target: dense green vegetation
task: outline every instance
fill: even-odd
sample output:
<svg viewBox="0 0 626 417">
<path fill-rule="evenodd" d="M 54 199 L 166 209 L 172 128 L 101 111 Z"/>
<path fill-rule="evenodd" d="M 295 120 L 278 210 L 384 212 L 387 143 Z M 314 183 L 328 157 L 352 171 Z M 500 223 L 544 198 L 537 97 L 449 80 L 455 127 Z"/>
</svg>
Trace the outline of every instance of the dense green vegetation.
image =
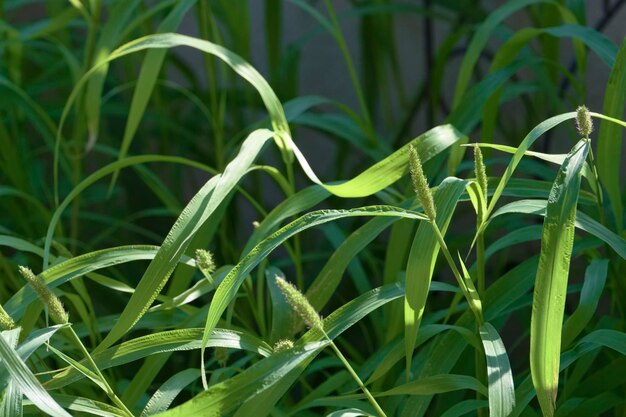
<svg viewBox="0 0 626 417">
<path fill-rule="evenodd" d="M 601 31 L 623 2 L 567 0 L 511 0 L 494 9 L 493 2 L 364 0 L 347 2 L 292 0 L 43 1 L 1 0 L 0 5 L 0 383 L 2 416 L 364 416 L 626 416 L 626 251 L 623 186 L 620 168 L 626 94 L 626 42 L 618 45 Z M 355 98 L 352 105 L 332 96 L 304 95 L 303 58 L 314 41 L 338 52 Z M 286 33 L 291 12 L 309 16 L 307 25 L 288 43 Z M 402 46 L 409 35 L 424 49 L 420 56 L 406 56 Z M 420 35 L 398 33 L 398 21 L 418 27 Z M 586 109 L 591 95 L 603 97 L 603 107 Z M 587 19 L 592 8 L 604 16 L 597 27 Z M 358 38 L 346 41 L 346 25 L 357 25 Z M 181 35 L 183 26 L 197 28 L 194 36 Z M 262 37 L 262 58 L 251 42 Z M 601 65 L 608 77 L 588 73 Z"/>
</svg>

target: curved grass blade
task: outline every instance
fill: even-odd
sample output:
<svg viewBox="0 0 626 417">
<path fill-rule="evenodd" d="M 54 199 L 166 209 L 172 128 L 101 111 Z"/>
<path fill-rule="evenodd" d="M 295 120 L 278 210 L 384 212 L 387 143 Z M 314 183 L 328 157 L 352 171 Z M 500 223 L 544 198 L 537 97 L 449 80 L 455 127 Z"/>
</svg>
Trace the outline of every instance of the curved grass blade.
<svg viewBox="0 0 626 417">
<path fill-rule="evenodd" d="M 370 206 L 346 210 L 322 210 L 309 213 L 285 226 L 261 242 L 254 248 L 232 269 L 219 286 L 214 296 L 207 315 L 203 340 L 203 345 L 209 337 L 229 303 L 235 298 L 238 290 L 245 278 L 255 266 L 264 259 L 277 247 L 290 237 L 302 231 L 315 226 L 343 218 L 365 216 L 380 216 L 417 219 L 422 220 L 426 218 L 423 214 L 390 206 Z M 204 350 L 204 345 L 201 356 L 203 362 Z M 205 371 L 202 365 L 201 370 Z"/>
<path fill-rule="evenodd" d="M 580 229 L 595 236 L 606 243 L 620 256 L 626 260 L 626 240 L 614 233 L 598 222 L 589 216 L 582 212 L 576 212 L 575 226 Z M 524 213 L 545 216 L 546 212 L 547 200 L 520 200 L 503 206 L 491 215 L 492 219 L 503 214 L 516 213 Z"/>
<path fill-rule="evenodd" d="M 487 394 L 487 389 L 475 378 L 467 375 L 451 374 L 444 374 L 427 377 L 410 382 L 380 393 L 374 394 L 381 397 L 399 395 L 430 395 L 460 390 L 473 390 L 485 395 Z"/>
<path fill-rule="evenodd" d="M 497 331 L 490 323 L 486 322 L 479 329 L 486 357 L 488 383 L 489 413 L 490 417 L 507 417 L 515 406 L 515 391 L 511 367 L 504 345 Z"/>
<path fill-rule="evenodd" d="M 63 212 L 78 195 L 97 181 L 116 171 L 126 167 L 130 167 L 149 162 L 164 162 L 177 163 L 190 166 L 210 172 L 212 171 L 203 164 L 185 158 L 173 156 L 151 155 L 142 155 L 127 158 L 123 160 L 114 162 L 99 169 L 80 182 L 72 190 L 59 205 L 54 212 L 49 224 L 44 244 L 43 265 L 43 269 L 47 268 L 49 263 L 50 251 L 54 232 L 62 216 Z"/>
<path fill-rule="evenodd" d="M 153 261 L 149 265 L 125 308 L 121 314 L 117 323 L 97 348 L 96 351 L 100 351 L 116 342 L 132 328 L 155 300 L 187 248 L 191 239 L 233 189 L 244 175 L 267 141 L 273 136 L 273 132 L 266 130 L 257 130 L 247 138 L 236 158 L 230 162 L 222 175 L 215 176 L 204 185 L 187 205 L 169 232 Z"/>
<path fill-rule="evenodd" d="M 128 262 L 140 260 L 152 260 L 158 252 L 159 247 L 146 245 L 140 246 L 127 246 L 115 247 L 92 252 L 74 257 L 54 265 L 41 273 L 40 275 L 45 281 L 48 287 L 52 289 L 75 278 L 82 276 L 96 270 Z M 5 309 L 16 319 L 21 318 L 29 304 L 38 298 L 35 293 L 28 285 L 21 288 L 6 302 Z M 185 262 L 195 267 L 195 263 L 187 257 L 181 261 Z"/>
<path fill-rule="evenodd" d="M 476 64 L 484 47 L 486 46 L 493 32 L 503 21 L 516 12 L 528 6 L 539 3 L 552 4 L 559 8 L 562 13 L 567 13 L 566 9 L 554 2 L 547 0 L 514 0 L 506 2 L 503 6 L 491 12 L 475 33 L 466 51 L 458 76 L 454 94 L 453 104 L 453 108 L 457 107 L 461 100 L 469 83 Z"/>
<path fill-rule="evenodd" d="M 408 171 L 408 155 L 410 146 L 414 145 L 422 162 L 429 160 L 449 147 L 465 138 L 464 134 L 451 125 L 445 124 L 431 129 L 405 145 L 384 159 L 373 165 L 355 177 L 336 185 L 322 183 L 316 175 L 298 148 L 293 145 L 293 150 L 301 166 L 309 179 L 315 183 L 322 186 L 328 191 L 337 196 L 347 198 L 365 197 L 382 190 L 402 178 Z"/>
<path fill-rule="evenodd" d="M 7 384 L 0 406 L 0 410 L 3 416 L 20 417 L 23 415 L 22 402 L 23 395 L 18 385 L 12 380 L 6 380 L 6 374 L 8 373 L 5 367 L 0 363 L 0 382 L 1 386 L 0 391 L 4 389 L 5 384 Z M 9 346 L 14 350 L 16 347 L 21 330 L 20 328 L 2 332 L 2 334 Z"/>
<path fill-rule="evenodd" d="M 148 357 L 157 353 L 200 349 L 201 343 L 202 329 L 196 328 L 171 330 L 132 339 L 93 355 L 93 359 L 101 370 L 126 364 Z M 273 353 L 271 347 L 256 337 L 246 333 L 223 329 L 215 329 L 206 345 L 213 347 L 223 347 L 248 351 L 267 357 Z M 72 369 L 57 375 L 45 384 L 49 389 L 57 389 L 80 380 L 84 377 L 76 371 Z"/>
<path fill-rule="evenodd" d="M 25 396 L 29 398 L 37 408 L 49 415 L 55 417 L 71 417 L 50 395 L 44 388 L 17 353 L 7 342 L 4 335 L 0 334 L 0 357 L 2 360 L 2 364 L 6 367 L 14 382 L 19 388 Z"/>
<path fill-rule="evenodd" d="M 177 396 L 187 386 L 200 377 L 200 372 L 196 369 L 187 369 L 177 373 L 162 384 L 149 400 L 141 414 L 141 417 L 145 417 L 166 411 Z"/>
<path fill-rule="evenodd" d="M 548 202 L 542 235 L 540 258 L 536 276 L 531 322 L 530 345 L 530 362 L 532 379 L 542 411 L 546 417 L 550 417 L 554 415 L 558 386 L 562 328 L 570 261 L 572 251 L 575 229 L 576 208 L 580 186 L 582 168 L 589 151 L 589 139 L 583 139 L 576 144 L 562 165 L 553 186 Z"/>
<path fill-rule="evenodd" d="M 466 415 L 479 409 L 488 406 L 487 402 L 483 400 L 466 400 L 461 402 L 460 402 L 451 407 L 442 414 L 441 417 L 460 417 Z"/>
<path fill-rule="evenodd" d="M 270 343 L 274 343 L 282 339 L 287 339 L 291 337 L 297 325 L 297 318 L 293 313 L 293 309 L 290 307 L 285 298 L 276 284 L 276 277 L 285 278 L 283 272 L 276 267 L 270 266 L 265 270 L 266 284 L 269 290 L 272 306 L 272 318 L 270 338 Z"/>
<path fill-rule="evenodd" d="M 555 116 L 550 118 L 540 123 L 527 134 L 518 147 L 505 171 L 502 175 L 497 187 L 492 196 L 487 210 L 486 217 L 488 218 L 493 211 L 499 198 L 502 194 L 506 185 L 525 153 L 539 137 L 549 130 L 563 122 L 572 119 L 576 117 L 576 112 L 570 112 Z"/>
<path fill-rule="evenodd" d="M 308 349 L 312 347 L 325 345 L 325 336 L 317 330 L 311 329 L 295 344 L 306 348 L 298 348 L 275 354 L 255 365 L 261 365 L 264 361 L 275 368 L 275 375 L 283 375 L 281 380 L 265 380 L 263 376 L 257 376 L 259 372 L 255 369 L 254 373 L 247 374 L 251 368 L 240 374 L 239 384 L 227 384 L 220 388 L 211 391 L 213 387 L 188 402 L 185 410 L 212 410 L 219 415 L 225 414 L 234 407 L 238 406 L 238 402 L 246 398 L 250 400 L 257 397 L 254 393 L 246 397 L 249 388 L 248 383 L 252 383 L 252 377 L 267 381 L 268 386 L 264 386 L 261 393 L 270 388 L 274 391 L 270 397 L 271 401 L 277 401 L 280 389 L 284 393 L 297 378 L 307 364 L 312 361 L 317 352 L 311 353 Z M 324 319 L 324 328 L 329 338 L 334 339 L 373 311 L 390 302 L 404 296 L 404 286 L 399 284 L 393 284 L 372 290 L 352 300 L 335 311 Z M 164 414 L 168 416 L 183 416 L 190 415 L 182 413 Z M 292 368 L 288 373 L 282 371 L 286 365 Z M 262 408 L 269 411 L 271 404 L 266 403 Z M 300 365 L 291 367 L 292 361 L 297 361 Z M 263 417 L 263 414 L 256 413 L 255 417 Z M 275 360 L 279 355 L 283 355 L 280 360 Z M 267 375 L 271 375 L 272 370 L 267 370 Z M 228 402 L 229 398 L 233 398 L 234 402 Z M 231 393 L 235 393 L 233 397 L 229 397 Z M 291 351 L 292 355 L 288 355 Z"/>
<path fill-rule="evenodd" d="M 276 137 L 276 142 L 288 164 L 292 158 L 291 147 L 295 146 L 291 140 L 289 127 L 281 103 L 265 79 L 250 65 L 237 55 L 222 46 L 203 40 L 183 35 L 170 33 L 145 36 L 130 42 L 113 51 L 107 58 L 100 61 L 83 76 L 76 84 L 65 105 L 57 131 L 53 166 L 54 170 L 55 194 L 58 195 L 58 164 L 60 153 L 60 145 L 62 137 L 62 128 L 72 106 L 85 84 L 101 67 L 121 57 L 147 49 L 158 49 L 157 59 L 162 52 L 161 49 L 167 49 L 179 46 L 187 46 L 215 56 L 221 59 L 243 78 L 250 82 L 253 87 L 258 91 L 268 111 Z M 191 2 L 187 0 L 179 4 L 181 9 Z M 147 100 L 147 96 L 141 100 Z"/>
<path fill-rule="evenodd" d="M 184 417 L 194 415 L 227 415 L 249 398 L 262 392 L 280 381 L 282 377 L 318 353 L 326 346 L 327 342 L 314 342 L 299 348 L 275 354 L 253 365 L 240 374 L 225 381 L 210 387 L 182 405 L 169 410 L 159 415 L 161 417 Z"/>
<path fill-rule="evenodd" d="M 51 395 L 59 404 L 68 409 L 75 412 L 85 413 L 101 417 L 124 417 L 127 415 L 121 410 L 113 406 L 101 402 L 86 398 L 69 395 L 57 394 Z M 31 401 L 25 401 L 23 406 L 32 406 Z"/>
</svg>

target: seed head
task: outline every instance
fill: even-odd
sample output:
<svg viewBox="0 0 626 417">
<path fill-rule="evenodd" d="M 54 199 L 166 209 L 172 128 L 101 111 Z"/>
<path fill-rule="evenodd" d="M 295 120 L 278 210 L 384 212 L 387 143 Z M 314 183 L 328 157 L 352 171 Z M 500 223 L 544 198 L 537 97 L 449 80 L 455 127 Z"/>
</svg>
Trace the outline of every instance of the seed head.
<svg viewBox="0 0 626 417">
<path fill-rule="evenodd" d="M 223 347 L 215 347 L 214 352 L 214 356 L 217 362 L 221 367 L 225 367 L 227 363 L 229 355 L 228 350 L 227 348 Z"/>
<path fill-rule="evenodd" d="M 276 342 L 273 347 L 274 352 L 276 353 L 289 350 L 293 348 L 294 344 L 292 340 L 288 339 L 281 339 Z"/>
<path fill-rule="evenodd" d="M 593 131 L 593 123 L 589 111 L 586 106 L 582 105 L 577 108 L 576 122 L 577 128 L 580 134 L 584 138 L 589 138 L 589 136 Z"/>
<path fill-rule="evenodd" d="M 10 330 L 15 328 L 16 326 L 15 322 L 13 320 L 10 315 L 6 312 L 2 306 L 0 304 L 0 327 L 5 330 Z"/>
<path fill-rule="evenodd" d="M 69 320 L 69 315 L 59 299 L 47 286 L 41 277 L 37 276 L 27 267 L 19 266 L 19 272 L 24 278 L 29 283 L 40 299 L 48 309 L 48 314 L 56 324 L 67 324 Z"/>
<path fill-rule="evenodd" d="M 215 270 L 216 268 L 213 256 L 211 252 L 207 250 L 201 249 L 197 249 L 195 253 L 195 258 L 197 267 L 198 267 L 204 276 L 208 278 Z"/>
<path fill-rule="evenodd" d="M 430 220 L 434 221 L 436 217 L 435 207 L 433 197 L 423 170 L 420 158 L 416 149 L 412 144 L 409 148 L 409 157 L 410 171 L 413 188 L 419 200 L 423 207 L 424 211 Z"/>
<path fill-rule="evenodd" d="M 292 284 L 286 281 L 280 277 L 276 277 L 276 283 L 288 302 L 297 314 L 301 317 L 305 324 L 311 328 L 322 330 L 323 328 L 323 322 L 321 318 L 305 296 Z"/>
<path fill-rule="evenodd" d="M 474 155 L 475 173 L 476 179 L 486 201 L 487 201 L 488 181 L 486 172 L 486 168 L 483 161 L 483 156 L 480 148 L 477 144 L 474 147 Z"/>
</svg>

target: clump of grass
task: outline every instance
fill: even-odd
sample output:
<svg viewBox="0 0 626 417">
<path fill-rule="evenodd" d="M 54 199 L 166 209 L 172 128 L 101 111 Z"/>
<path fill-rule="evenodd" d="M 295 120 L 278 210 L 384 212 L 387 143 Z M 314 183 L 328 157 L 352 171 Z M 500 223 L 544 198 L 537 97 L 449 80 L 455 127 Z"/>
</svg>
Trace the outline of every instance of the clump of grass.
<svg viewBox="0 0 626 417">
<path fill-rule="evenodd" d="M 91 1 L 0 2 L 0 331 L 0 360 L 9 376 L 0 393 L 0 408 L 8 415 L 184 416 L 233 415 L 241 417 L 367 414 L 408 417 L 466 414 L 497 417 L 531 415 L 625 415 L 625 382 L 614 371 L 625 364 L 626 292 L 626 252 L 621 134 L 626 96 L 626 45 L 595 30 L 614 18 L 621 4 L 573 2 L 426 2 L 423 8 L 371 0 L 349 2 L 339 11 L 331 0 L 316 9 L 304 1 L 265 0 L 261 14 L 248 2 L 198 2 Z M 339 88 L 322 97 L 305 69 L 312 42 L 321 43 L 343 61 L 322 75 L 353 90 L 343 98 Z M 610 73 L 603 93 L 593 79 L 588 61 L 607 66 Z M 402 55 L 411 23 L 424 30 L 410 41 L 423 55 Z M 299 146 L 312 140 L 325 141 L 323 154 Z M 569 155 L 551 155 L 552 150 L 570 142 L 573 146 Z M 198 36 L 180 35 L 195 17 Z M 263 52 L 267 78 L 254 68 Z M 528 323 L 512 342 L 512 324 Z M 463 145 L 475 138 L 473 161 Z M 510 27 L 510 23 L 529 21 L 533 27 Z M 295 286 L 275 277 L 293 275 Z M 348 372 L 334 370 L 338 358 Z M 318 311 L 333 312 L 323 321 Z M 601 391 L 593 381 L 607 382 Z M 346 104 L 356 96 L 356 109 Z M 520 354 L 526 344 L 532 355 Z M 587 100 L 604 96 L 604 103 Z"/>
</svg>

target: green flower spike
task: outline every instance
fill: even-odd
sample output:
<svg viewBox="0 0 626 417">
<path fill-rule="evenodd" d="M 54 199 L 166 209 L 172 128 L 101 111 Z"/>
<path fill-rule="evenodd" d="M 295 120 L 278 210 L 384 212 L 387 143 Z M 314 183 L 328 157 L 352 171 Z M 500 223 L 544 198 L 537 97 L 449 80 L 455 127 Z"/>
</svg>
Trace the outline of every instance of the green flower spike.
<svg viewBox="0 0 626 417">
<path fill-rule="evenodd" d="M 323 322 L 321 318 L 305 296 L 292 284 L 279 277 L 276 277 L 276 283 L 288 302 L 296 312 L 302 319 L 306 325 L 312 328 L 323 330 Z"/>
<path fill-rule="evenodd" d="M 416 149 L 412 144 L 409 148 L 409 159 L 410 171 L 413 188 L 419 200 L 423 207 L 425 213 L 431 221 L 434 221 L 436 217 L 435 205 L 431 191 L 428 185 L 428 182 L 423 170 L 420 158 Z"/>
<path fill-rule="evenodd" d="M 2 306 L 0 304 L 0 327 L 5 330 L 10 330 L 15 328 L 16 326 L 15 322 L 13 320 L 10 315 L 6 312 Z"/>
<path fill-rule="evenodd" d="M 577 128 L 580 134 L 584 138 L 589 138 L 589 136 L 593 131 L 593 123 L 589 111 L 585 105 L 577 107 L 576 113 L 577 111 L 576 122 Z"/>
<path fill-rule="evenodd" d="M 207 250 L 201 249 L 197 249 L 195 253 L 195 258 L 197 266 L 205 277 L 208 278 L 215 272 L 216 268 L 213 256 L 211 252 Z"/>
<path fill-rule="evenodd" d="M 275 353 L 286 351 L 291 349 L 295 346 L 294 345 L 293 341 L 288 339 L 283 339 L 279 340 L 274 344 L 273 349 Z"/>
<path fill-rule="evenodd" d="M 69 315 L 68 313 L 59 299 L 47 286 L 41 277 L 37 276 L 27 267 L 19 266 L 19 272 L 24 278 L 29 283 L 40 299 L 48 309 L 48 314 L 56 324 L 67 324 L 69 320 Z"/>
<path fill-rule="evenodd" d="M 475 173 L 476 179 L 486 201 L 487 201 L 488 184 L 488 180 L 486 172 L 486 168 L 484 164 L 483 157 L 480 147 L 478 145 L 474 145 L 474 153 Z"/>
</svg>

